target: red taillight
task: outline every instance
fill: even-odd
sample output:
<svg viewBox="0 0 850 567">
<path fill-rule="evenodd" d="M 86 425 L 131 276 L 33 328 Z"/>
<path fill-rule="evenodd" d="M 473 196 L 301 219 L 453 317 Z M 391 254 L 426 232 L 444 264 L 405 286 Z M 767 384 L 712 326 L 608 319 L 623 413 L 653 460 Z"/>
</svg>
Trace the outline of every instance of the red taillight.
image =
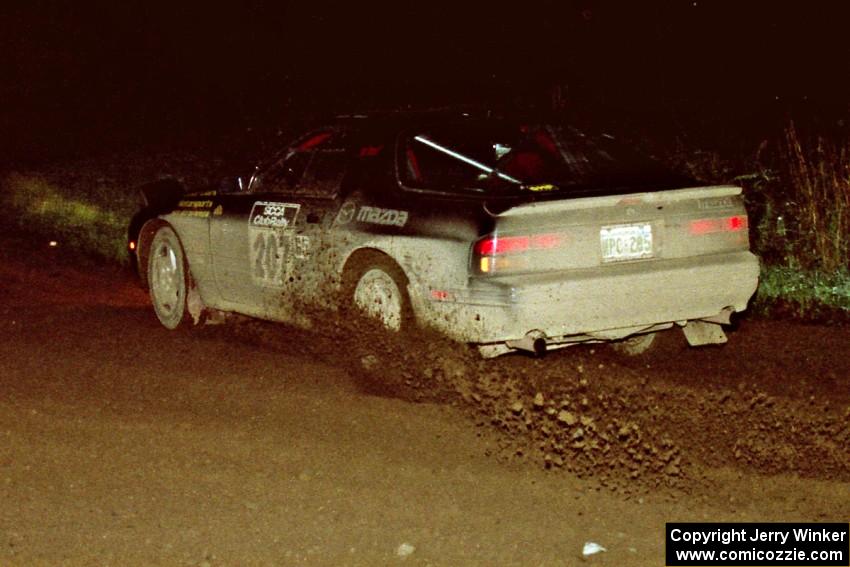
<svg viewBox="0 0 850 567">
<path fill-rule="evenodd" d="M 726 231 L 737 232 L 748 228 L 748 216 L 733 216 L 725 219 L 726 223 L 724 227 Z"/>
<path fill-rule="evenodd" d="M 475 246 L 475 252 L 481 256 L 496 256 L 533 250 L 555 248 L 561 245 L 562 239 L 561 235 L 557 234 L 537 234 L 539 235 L 517 236 L 490 236 L 478 241 Z"/>
<path fill-rule="evenodd" d="M 694 220 L 690 222 L 689 232 L 693 235 L 703 235 L 724 232 L 739 232 L 748 228 L 748 217 L 745 215 L 736 215 L 736 216 L 716 218 Z"/>
<path fill-rule="evenodd" d="M 560 247 L 562 243 L 562 234 L 544 234 L 534 235 L 530 237 L 530 248 L 535 249 L 548 249 Z"/>
<path fill-rule="evenodd" d="M 482 256 L 494 256 L 526 251 L 530 245 L 530 236 L 525 236 L 495 237 L 489 237 L 479 241 L 476 245 L 476 253 Z"/>
<path fill-rule="evenodd" d="M 554 233 L 542 234 L 510 236 L 489 235 L 475 243 L 474 250 L 476 257 L 476 264 L 479 270 L 484 273 L 490 273 L 497 270 L 520 269 L 527 267 L 526 259 L 517 256 L 525 252 L 557 248 L 563 244 L 564 238 L 562 234 Z"/>
</svg>

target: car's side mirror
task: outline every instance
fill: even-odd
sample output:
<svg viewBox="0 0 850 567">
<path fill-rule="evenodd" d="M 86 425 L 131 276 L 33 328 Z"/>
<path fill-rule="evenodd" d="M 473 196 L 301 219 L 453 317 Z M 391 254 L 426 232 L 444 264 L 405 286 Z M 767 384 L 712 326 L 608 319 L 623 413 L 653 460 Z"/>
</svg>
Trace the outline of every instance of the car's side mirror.
<svg viewBox="0 0 850 567">
<path fill-rule="evenodd" d="M 244 191 L 247 187 L 244 179 L 240 176 L 232 176 L 221 179 L 218 185 L 218 191 L 225 193 L 238 193 Z"/>
</svg>

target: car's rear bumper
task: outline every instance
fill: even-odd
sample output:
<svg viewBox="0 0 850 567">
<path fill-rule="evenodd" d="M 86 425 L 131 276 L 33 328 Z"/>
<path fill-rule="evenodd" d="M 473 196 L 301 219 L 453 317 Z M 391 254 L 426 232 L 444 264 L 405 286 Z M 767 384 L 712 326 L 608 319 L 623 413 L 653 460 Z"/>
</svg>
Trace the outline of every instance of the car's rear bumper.
<svg viewBox="0 0 850 567">
<path fill-rule="evenodd" d="M 743 311 L 758 285 L 759 262 L 748 250 L 693 258 L 640 262 L 564 272 L 480 279 L 472 282 L 468 289 L 449 295 L 448 301 L 428 301 L 420 315 L 423 320 L 455 339 L 475 343 L 494 343 L 520 339 L 532 332 L 539 332 L 552 339 L 581 335 L 589 338 L 616 339 L 662 323 L 681 322 L 712 317 L 727 309 Z"/>
</svg>

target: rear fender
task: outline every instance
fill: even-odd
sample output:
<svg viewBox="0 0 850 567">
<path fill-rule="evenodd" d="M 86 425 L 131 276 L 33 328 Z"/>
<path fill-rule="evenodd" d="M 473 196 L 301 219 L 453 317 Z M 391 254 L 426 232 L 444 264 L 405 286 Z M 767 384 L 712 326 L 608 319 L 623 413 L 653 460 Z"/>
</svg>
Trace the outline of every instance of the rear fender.
<svg viewBox="0 0 850 567">
<path fill-rule="evenodd" d="M 373 241 L 364 246 L 352 250 L 343 260 L 338 270 L 340 284 L 344 285 L 345 279 L 354 267 L 360 262 L 371 257 L 380 257 L 384 258 L 396 266 L 406 279 L 408 297 L 415 317 L 418 317 L 422 310 L 422 300 L 420 289 L 415 280 L 410 278 L 415 274 L 403 260 L 402 256 L 395 254 L 391 246 L 385 247 Z"/>
</svg>

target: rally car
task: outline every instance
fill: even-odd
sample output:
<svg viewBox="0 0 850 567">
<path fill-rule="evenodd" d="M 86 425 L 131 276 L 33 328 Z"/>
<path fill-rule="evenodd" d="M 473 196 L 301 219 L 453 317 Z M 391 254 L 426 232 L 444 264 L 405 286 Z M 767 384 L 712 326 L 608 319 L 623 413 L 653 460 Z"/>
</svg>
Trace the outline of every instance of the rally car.
<svg viewBox="0 0 850 567">
<path fill-rule="evenodd" d="M 233 312 L 264 319 L 300 323 L 315 309 L 341 297 L 393 331 L 427 326 L 463 343 L 475 345 L 487 358 L 517 350 L 536 353 L 584 342 L 614 341 L 627 353 L 646 351 L 658 331 L 681 326 L 691 346 L 723 342 L 731 314 L 745 310 L 758 282 L 759 261 L 749 250 L 748 220 L 739 186 L 705 186 L 670 172 L 607 135 L 593 135 L 554 120 L 445 113 L 342 117 L 303 135 L 259 166 L 249 178 L 234 178 L 221 187 L 188 193 L 175 181 L 154 182 L 143 189 L 147 204 L 130 228 L 130 242 L 159 320 L 169 330 L 200 319 L 204 312 Z"/>
</svg>

